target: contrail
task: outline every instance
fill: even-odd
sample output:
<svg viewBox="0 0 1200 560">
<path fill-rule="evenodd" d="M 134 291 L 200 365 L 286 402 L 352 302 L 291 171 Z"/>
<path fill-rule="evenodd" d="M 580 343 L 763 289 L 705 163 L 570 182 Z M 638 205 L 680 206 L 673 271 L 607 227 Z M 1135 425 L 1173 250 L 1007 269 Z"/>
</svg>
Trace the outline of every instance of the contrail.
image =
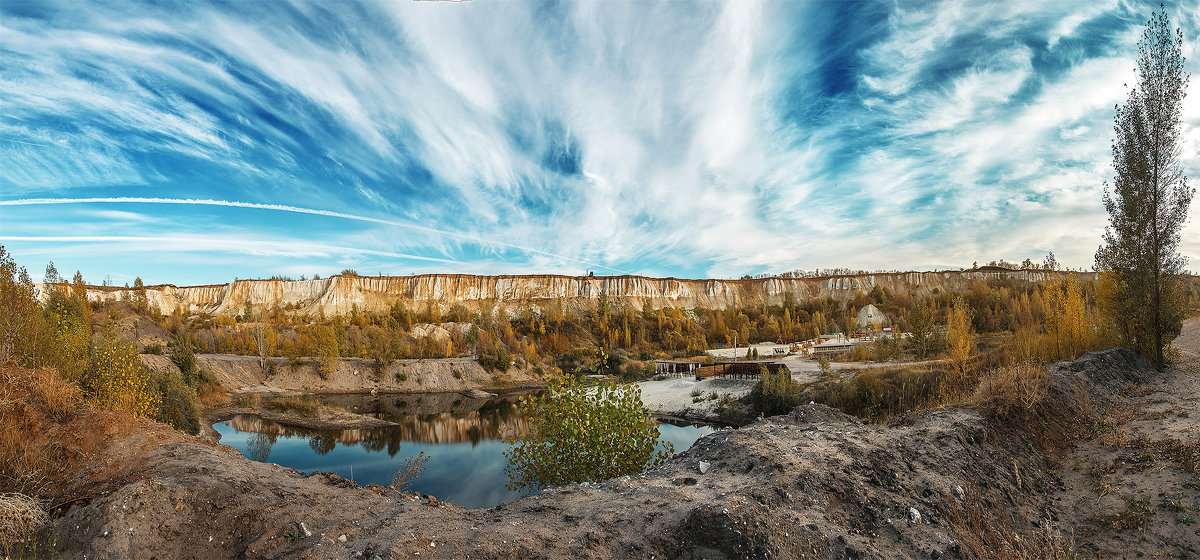
<svg viewBox="0 0 1200 560">
<path fill-rule="evenodd" d="M 7 142 L 26 145 L 44 147 L 57 147 L 47 144 L 43 144 L 23 141 L 4 138 L 0 138 L 0 140 Z"/>
<path fill-rule="evenodd" d="M 0 241 L 61 242 L 81 243 L 98 242 L 144 242 L 167 243 L 185 243 L 201 249 L 241 246 L 251 250 L 258 248 L 269 248 L 276 252 L 285 254 L 351 252 L 393 258 L 455 264 L 459 262 L 454 260 L 410 254 L 311 243 L 295 244 L 287 244 L 279 242 L 213 238 L 190 236 L 179 237 L 141 236 L 0 236 Z M 300 246 L 293 250 L 292 246 Z"/>
<path fill-rule="evenodd" d="M 331 217 L 373 223 L 397 227 L 464 240 L 483 245 L 496 245 L 545 256 L 560 260 L 574 262 L 598 268 L 602 268 L 623 274 L 631 274 L 631 272 L 617 269 L 601 264 L 510 243 L 485 239 L 478 237 L 439 229 L 404 221 L 390 220 L 341 212 L 284 205 L 210 199 L 189 199 L 146 197 L 94 197 L 90 198 L 35 198 L 0 201 L 0 206 L 67 204 L 112 203 L 169 204 L 219 206 L 279 211 Z"/>
</svg>

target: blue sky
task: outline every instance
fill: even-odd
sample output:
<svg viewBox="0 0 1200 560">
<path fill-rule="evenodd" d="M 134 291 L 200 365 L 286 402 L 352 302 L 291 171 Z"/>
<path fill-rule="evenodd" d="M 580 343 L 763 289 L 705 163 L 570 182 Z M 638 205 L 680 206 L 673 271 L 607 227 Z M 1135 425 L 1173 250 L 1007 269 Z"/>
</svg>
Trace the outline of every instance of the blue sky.
<svg viewBox="0 0 1200 560">
<path fill-rule="evenodd" d="M 0 1 L 0 241 L 37 279 L 49 259 L 68 275 L 78 268 L 88 281 L 204 284 L 249 277 L 325 275 L 350 267 L 361 273 L 633 273 L 657 276 L 726 277 L 814 268 L 917 269 L 964 266 L 995 259 L 1040 261 L 1050 250 L 1068 267 L 1090 267 L 1106 220 L 1100 194 L 1110 171 L 1113 106 L 1124 100 L 1138 39 L 1156 2 L 569 2 L 162 2 Z M 1194 186 L 1200 178 L 1200 0 L 1169 4 L 1171 24 L 1182 27 L 1192 86 L 1184 111 L 1183 165 Z M 1194 203 L 1181 249 L 1200 270 L 1200 203 Z"/>
</svg>

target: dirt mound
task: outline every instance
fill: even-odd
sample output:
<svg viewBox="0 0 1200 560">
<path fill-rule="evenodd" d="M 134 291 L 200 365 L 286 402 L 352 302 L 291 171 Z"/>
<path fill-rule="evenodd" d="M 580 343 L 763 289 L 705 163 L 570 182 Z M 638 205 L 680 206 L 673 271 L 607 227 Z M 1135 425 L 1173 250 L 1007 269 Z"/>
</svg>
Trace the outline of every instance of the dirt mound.
<svg viewBox="0 0 1200 560">
<path fill-rule="evenodd" d="M 1081 382 L 1094 394 L 1101 397 L 1110 397 L 1129 383 L 1145 383 L 1157 373 L 1152 364 L 1131 350 L 1120 348 L 1088 353 L 1074 361 L 1054 363 L 1051 367 L 1053 371 L 1071 381 Z"/>
</svg>

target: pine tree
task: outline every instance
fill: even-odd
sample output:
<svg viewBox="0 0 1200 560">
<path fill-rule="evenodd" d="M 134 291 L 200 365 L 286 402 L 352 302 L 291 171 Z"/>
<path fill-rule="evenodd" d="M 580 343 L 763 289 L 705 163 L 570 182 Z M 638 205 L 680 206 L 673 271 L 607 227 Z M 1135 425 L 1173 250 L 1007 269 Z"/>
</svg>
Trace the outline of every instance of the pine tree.
<svg viewBox="0 0 1200 560">
<path fill-rule="evenodd" d="M 1112 184 L 1105 184 L 1104 202 L 1110 221 L 1096 256 L 1096 269 L 1111 275 L 1113 287 L 1103 304 L 1125 342 L 1160 367 L 1164 364 L 1163 348 L 1180 333 L 1183 315 L 1181 276 L 1186 259 L 1177 252 L 1180 234 L 1194 190 L 1189 188 L 1179 160 L 1181 149 L 1181 116 L 1188 78 L 1183 71 L 1182 32 L 1177 29 L 1173 34 L 1164 8 L 1150 18 L 1140 43 L 1136 68 L 1138 77 L 1124 104 L 1116 107 L 1112 152 L 1115 175 Z"/>
</svg>

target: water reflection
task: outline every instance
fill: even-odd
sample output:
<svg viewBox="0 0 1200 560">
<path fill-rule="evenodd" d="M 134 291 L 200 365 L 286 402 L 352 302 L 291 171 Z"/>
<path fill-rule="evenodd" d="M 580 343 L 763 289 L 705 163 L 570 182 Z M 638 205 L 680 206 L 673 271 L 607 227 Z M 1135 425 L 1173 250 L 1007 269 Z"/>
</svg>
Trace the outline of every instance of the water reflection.
<svg viewBox="0 0 1200 560">
<path fill-rule="evenodd" d="M 528 430 L 528 422 L 515 406 L 516 395 L 486 400 L 471 399 L 455 394 L 430 395 L 378 396 L 345 395 L 321 398 L 327 403 L 398 423 L 396 427 L 343 430 L 313 430 L 284 426 L 252 416 L 240 416 L 213 426 L 222 436 L 221 442 L 236 448 L 253 461 L 268 461 L 307 472 L 331 471 L 362 484 L 389 484 L 402 461 L 424 452 L 430 457 L 425 469 L 413 484 L 412 489 L 470 508 L 492 506 L 515 499 L 530 492 L 507 491 L 506 460 L 503 453 L 509 446 L 500 441 L 501 435 L 511 432 L 522 434 Z M 660 424 L 660 446 L 671 440 L 677 453 L 686 450 L 696 439 L 713 430 L 707 426 Z"/>
</svg>

